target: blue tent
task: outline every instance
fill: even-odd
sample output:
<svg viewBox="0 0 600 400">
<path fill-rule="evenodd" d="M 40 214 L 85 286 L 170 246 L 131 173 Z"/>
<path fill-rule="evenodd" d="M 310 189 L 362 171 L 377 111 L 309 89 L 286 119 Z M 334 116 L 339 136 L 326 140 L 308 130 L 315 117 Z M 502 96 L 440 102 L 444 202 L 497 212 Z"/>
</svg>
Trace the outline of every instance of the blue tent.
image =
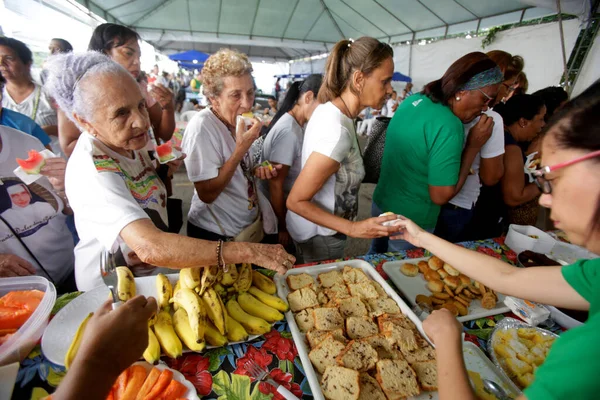
<svg viewBox="0 0 600 400">
<path fill-rule="evenodd" d="M 178 64 L 180 68 L 184 68 L 190 70 L 198 69 L 198 72 L 202 70 L 203 66 L 203 64 L 201 63 L 195 64 L 190 62 L 186 62 L 178 61 Z"/>
<path fill-rule="evenodd" d="M 412 82 L 412 79 L 408 76 L 401 74 L 403 73 L 398 72 L 394 72 L 393 74 L 392 81 L 411 82 Z"/>
<path fill-rule="evenodd" d="M 202 64 L 208 59 L 210 55 L 206 53 L 195 50 L 191 50 L 183 52 L 169 55 L 169 59 L 180 62 L 186 62 L 193 63 L 195 59 L 198 64 Z"/>
</svg>

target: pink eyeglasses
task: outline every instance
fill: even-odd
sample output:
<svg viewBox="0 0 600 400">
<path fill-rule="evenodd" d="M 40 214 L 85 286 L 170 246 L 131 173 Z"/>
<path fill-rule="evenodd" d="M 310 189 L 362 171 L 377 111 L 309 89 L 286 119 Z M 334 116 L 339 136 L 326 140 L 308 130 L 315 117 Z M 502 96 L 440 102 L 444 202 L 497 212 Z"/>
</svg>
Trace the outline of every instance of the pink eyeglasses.
<svg viewBox="0 0 600 400">
<path fill-rule="evenodd" d="M 542 167 L 533 173 L 535 177 L 535 182 L 538 187 L 542 193 L 546 194 L 550 194 L 552 191 L 552 186 L 550 181 L 545 178 L 545 174 L 573 165 L 580 162 L 600 156 L 600 150 L 598 150 L 572 160 L 551 166 Z"/>
</svg>

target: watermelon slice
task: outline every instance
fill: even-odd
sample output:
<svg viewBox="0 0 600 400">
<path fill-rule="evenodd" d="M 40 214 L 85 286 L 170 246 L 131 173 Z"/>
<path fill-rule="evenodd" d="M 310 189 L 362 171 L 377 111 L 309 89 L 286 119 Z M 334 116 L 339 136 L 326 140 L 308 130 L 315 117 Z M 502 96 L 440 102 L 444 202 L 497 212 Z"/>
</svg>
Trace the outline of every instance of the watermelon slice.
<svg viewBox="0 0 600 400">
<path fill-rule="evenodd" d="M 39 174 L 41 170 L 45 164 L 45 160 L 42 154 L 35 150 L 30 150 L 28 153 L 28 158 L 25 160 L 16 157 L 16 161 L 22 169 L 22 170 L 28 174 Z"/>
<path fill-rule="evenodd" d="M 172 160 L 176 158 L 174 154 L 173 153 L 172 143 L 170 141 L 156 147 L 155 151 L 160 163 L 165 163 Z"/>
</svg>

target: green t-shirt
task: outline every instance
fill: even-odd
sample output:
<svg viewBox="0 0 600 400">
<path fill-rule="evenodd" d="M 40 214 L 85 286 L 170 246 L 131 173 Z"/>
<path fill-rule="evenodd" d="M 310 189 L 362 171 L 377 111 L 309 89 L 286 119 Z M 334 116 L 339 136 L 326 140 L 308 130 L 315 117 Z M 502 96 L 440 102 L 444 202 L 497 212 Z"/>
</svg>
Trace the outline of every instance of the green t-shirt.
<svg viewBox="0 0 600 400">
<path fill-rule="evenodd" d="M 441 206 L 432 203 L 429 193 L 429 186 L 451 186 L 457 184 L 464 141 L 464 129 L 461 120 L 446 106 L 432 101 L 424 94 L 416 94 L 406 99 L 401 103 L 388 126 L 379 181 L 373 196 L 374 202 L 384 212 L 392 212 L 409 218 L 425 229 L 430 229 L 435 227 Z"/>
<path fill-rule="evenodd" d="M 600 393 L 600 259 L 581 260 L 573 264 L 562 268 L 562 274 L 566 281 L 583 297 L 590 303 L 589 317 L 587 322 L 583 325 L 569 330 L 561 335 L 559 339 L 554 343 L 544 363 L 535 373 L 533 383 L 523 392 L 528 400 L 570 399 L 574 400 L 599 399 Z"/>
</svg>

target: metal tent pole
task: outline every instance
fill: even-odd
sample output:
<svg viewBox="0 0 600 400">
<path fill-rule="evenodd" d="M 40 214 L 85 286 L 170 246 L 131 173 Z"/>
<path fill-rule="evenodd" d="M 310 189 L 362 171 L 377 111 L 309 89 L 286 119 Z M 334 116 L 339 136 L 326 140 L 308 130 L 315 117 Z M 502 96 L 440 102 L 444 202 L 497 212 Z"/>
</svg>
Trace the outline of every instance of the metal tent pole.
<svg viewBox="0 0 600 400">
<path fill-rule="evenodd" d="M 568 93 L 569 90 L 568 71 L 565 44 L 564 35 L 562 15 L 561 4 L 561 0 L 556 0 L 558 15 L 561 44 L 562 57 L 563 61 L 564 74 L 566 78 L 565 81 L 565 89 Z"/>
</svg>

